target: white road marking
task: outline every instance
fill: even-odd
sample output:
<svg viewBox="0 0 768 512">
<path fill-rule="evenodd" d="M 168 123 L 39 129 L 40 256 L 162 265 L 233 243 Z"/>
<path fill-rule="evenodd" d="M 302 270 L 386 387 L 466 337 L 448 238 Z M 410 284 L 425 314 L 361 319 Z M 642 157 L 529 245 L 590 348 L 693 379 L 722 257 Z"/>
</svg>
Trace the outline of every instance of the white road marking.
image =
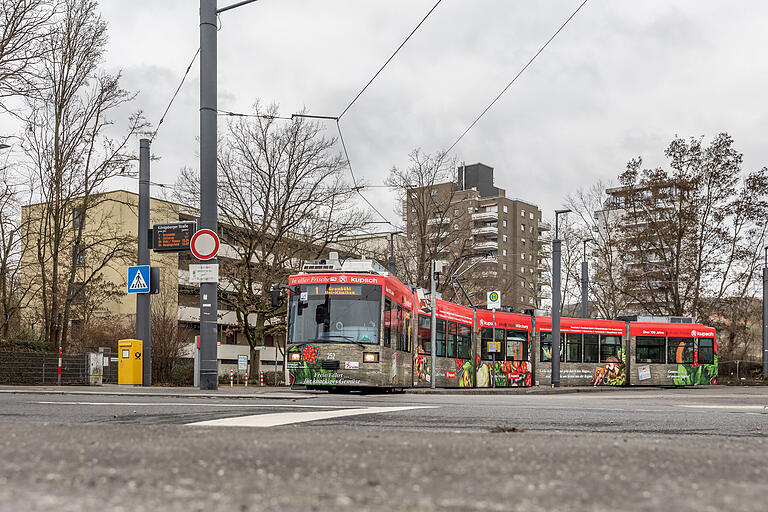
<svg viewBox="0 0 768 512">
<path fill-rule="evenodd" d="M 764 405 L 678 405 L 678 407 L 694 408 L 715 409 L 760 409 L 760 410 L 768 408 L 768 406 Z"/>
<path fill-rule="evenodd" d="M 90 402 L 68 401 L 37 401 L 36 404 L 71 405 L 98 406 L 124 406 L 133 407 L 137 406 L 158 407 L 173 406 L 196 407 L 231 408 L 300 408 L 337 409 L 346 409 L 350 406 L 316 405 L 286 404 L 270 404 L 216 403 L 154 403 L 148 402 L 144 403 L 136 402 Z"/>
<path fill-rule="evenodd" d="M 384 413 L 420 409 L 436 408 L 432 406 L 407 406 L 405 407 L 372 407 L 330 411 L 289 412 L 285 413 L 275 413 L 226 418 L 188 423 L 189 426 L 213 426 L 236 427 L 269 427 L 351 416 Z"/>
</svg>

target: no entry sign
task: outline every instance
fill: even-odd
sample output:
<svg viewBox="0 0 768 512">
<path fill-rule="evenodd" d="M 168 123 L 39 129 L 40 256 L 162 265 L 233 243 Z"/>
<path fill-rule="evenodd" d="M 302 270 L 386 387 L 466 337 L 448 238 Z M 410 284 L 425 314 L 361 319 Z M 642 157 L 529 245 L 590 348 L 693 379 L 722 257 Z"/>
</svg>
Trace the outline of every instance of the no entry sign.
<svg viewBox="0 0 768 512">
<path fill-rule="evenodd" d="M 219 238 L 215 232 L 209 229 L 200 229 L 192 236 L 190 244 L 190 249 L 192 253 L 197 259 L 205 261 L 216 257 L 220 244 Z"/>
</svg>

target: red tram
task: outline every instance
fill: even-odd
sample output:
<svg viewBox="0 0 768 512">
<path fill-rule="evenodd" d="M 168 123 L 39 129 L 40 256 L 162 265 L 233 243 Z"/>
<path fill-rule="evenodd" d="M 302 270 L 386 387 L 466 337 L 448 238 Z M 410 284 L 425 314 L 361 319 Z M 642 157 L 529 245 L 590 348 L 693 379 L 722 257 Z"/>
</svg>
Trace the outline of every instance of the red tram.
<svg viewBox="0 0 768 512">
<path fill-rule="evenodd" d="M 431 386 L 434 374 L 436 388 L 497 387 L 549 385 L 551 381 L 552 318 L 466 307 L 437 299 L 436 304 L 435 368 L 433 373 L 430 335 L 431 319 L 427 303 L 419 300 L 419 292 L 403 284 L 373 260 L 333 260 L 304 266 L 304 273 L 289 277 L 288 366 L 292 384 L 321 389 L 337 390 Z M 714 384 L 717 373 L 717 353 L 715 329 L 698 324 L 643 323 L 605 320 L 561 318 L 561 385 L 673 385 Z"/>
</svg>

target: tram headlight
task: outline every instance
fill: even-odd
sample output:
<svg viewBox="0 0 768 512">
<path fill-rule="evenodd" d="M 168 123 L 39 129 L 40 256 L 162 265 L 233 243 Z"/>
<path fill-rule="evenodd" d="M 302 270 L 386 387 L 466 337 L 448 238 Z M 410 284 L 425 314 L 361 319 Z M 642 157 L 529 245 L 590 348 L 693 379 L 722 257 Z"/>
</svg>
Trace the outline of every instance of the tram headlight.
<svg viewBox="0 0 768 512">
<path fill-rule="evenodd" d="M 291 352 L 289 355 L 289 360 L 292 361 L 300 361 L 301 359 L 301 353 L 299 352 Z"/>
<path fill-rule="evenodd" d="M 379 362 L 379 353 L 377 352 L 364 352 L 363 355 L 363 361 L 367 363 L 375 363 Z"/>
</svg>

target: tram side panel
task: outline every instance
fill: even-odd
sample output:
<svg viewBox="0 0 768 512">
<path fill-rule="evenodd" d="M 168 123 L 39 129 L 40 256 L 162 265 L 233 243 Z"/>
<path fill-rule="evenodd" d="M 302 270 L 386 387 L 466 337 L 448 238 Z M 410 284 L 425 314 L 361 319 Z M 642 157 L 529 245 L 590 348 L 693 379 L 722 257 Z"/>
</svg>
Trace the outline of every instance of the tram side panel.
<svg viewBox="0 0 768 512">
<path fill-rule="evenodd" d="M 645 386 L 683 386 L 716 384 L 717 371 L 716 334 L 715 329 L 699 324 L 633 323 L 630 326 L 631 339 L 630 358 L 633 363 L 631 379 L 632 385 Z"/>
<path fill-rule="evenodd" d="M 585 319 L 561 318 L 560 360 L 560 386 L 622 386 L 627 384 L 627 364 L 628 340 L 626 336 L 626 326 L 624 322 Z M 552 374 L 552 324 L 551 317 L 536 317 L 534 347 L 536 360 L 535 371 L 535 383 L 539 385 L 550 386 Z"/>
<path fill-rule="evenodd" d="M 532 318 L 526 315 L 478 310 L 475 334 L 477 339 L 475 360 L 477 387 L 514 387 L 531 386 L 533 382 L 533 366 L 531 362 L 532 344 Z"/>
</svg>

